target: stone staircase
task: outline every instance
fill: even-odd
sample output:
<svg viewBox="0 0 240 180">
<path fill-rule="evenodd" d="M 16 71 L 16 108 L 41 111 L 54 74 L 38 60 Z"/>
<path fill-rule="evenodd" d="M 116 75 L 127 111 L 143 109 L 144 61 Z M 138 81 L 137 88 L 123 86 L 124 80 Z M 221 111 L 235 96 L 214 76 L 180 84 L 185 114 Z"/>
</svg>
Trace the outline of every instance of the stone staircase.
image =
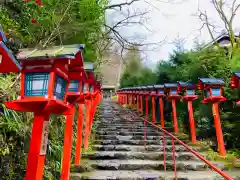
<svg viewBox="0 0 240 180">
<path fill-rule="evenodd" d="M 166 137 L 166 172 L 164 166 L 164 157 L 162 139 L 163 138 L 162 133 L 149 125 L 146 126 L 147 134 L 146 141 L 144 141 L 144 124 L 142 120 L 134 120 L 130 119 L 126 120 L 127 111 L 112 103 L 108 102 L 104 102 L 101 107 L 100 120 L 97 126 L 96 139 L 95 143 L 93 146 L 94 151 L 83 155 L 82 158 L 82 166 L 72 168 L 71 180 L 134 180 L 158 180 L 163 179 L 170 180 L 174 179 L 174 166 L 172 148 L 172 140 Z M 193 154 L 189 152 L 182 146 L 175 143 L 177 176 L 177 180 L 210 180 L 225 179 L 218 176 L 215 172 L 211 170 L 201 161 L 197 159 Z M 196 147 L 197 152 L 201 152 L 202 148 Z"/>
</svg>

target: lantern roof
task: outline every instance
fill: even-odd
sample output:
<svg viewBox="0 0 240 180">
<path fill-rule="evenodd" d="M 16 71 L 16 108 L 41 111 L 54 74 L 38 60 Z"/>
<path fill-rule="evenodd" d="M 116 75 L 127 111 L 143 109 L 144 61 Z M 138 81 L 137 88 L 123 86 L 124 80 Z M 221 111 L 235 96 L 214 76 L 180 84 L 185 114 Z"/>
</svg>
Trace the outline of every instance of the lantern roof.
<svg viewBox="0 0 240 180">
<path fill-rule="evenodd" d="M 21 49 L 18 51 L 20 51 L 17 55 L 17 59 L 22 60 L 42 60 L 57 59 L 63 59 L 61 58 L 68 59 L 73 59 L 77 58 L 74 56 L 84 48 L 84 45 L 80 44 L 75 44 L 73 45 L 68 45 L 58 46 L 54 46 L 42 49 L 38 48 Z"/>
<path fill-rule="evenodd" d="M 205 85 L 224 85 L 225 84 L 223 80 L 222 79 L 212 78 L 199 78 L 199 79 L 201 82 L 202 83 Z"/>
<path fill-rule="evenodd" d="M 7 42 L 6 36 L 5 35 L 3 31 L 2 25 L 0 23 L 0 41 L 1 41 L 5 43 Z"/>
<path fill-rule="evenodd" d="M 178 84 L 176 83 L 166 83 L 163 85 L 167 88 L 177 88 L 178 86 Z"/>
<path fill-rule="evenodd" d="M 84 62 L 84 70 L 87 72 L 93 72 L 94 70 L 94 64 L 91 62 Z"/>
<path fill-rule="evenodd" d="M 152 85 L 147 85 L 147 89 L 151 89 L 155 87 Z"/>
<path fill-rule="evenodd" d="M 192 82 L 188 81 L 189 82 L 184 82 L 178 81 L 179 86 L 182 88 L 190 89 L 191 88 L 195 88 L 195 86 Z"/>
<path fill-rule="evenodd" d="M 233 72 L 233 75 L 240 79 L 240 72 Z"/>
<path fill-rule="evenodd" d="M 21 71 L 22 68 L 18 61 L 16 60 L 12 53 L 10 49 L 8 49 L 6 45 L 5 45 L 3 41 L 0 41 L 0 72 L 2 73 L 13 72 L 17 72 Z"/>
<path fill-rule="evenodd" d="M 159 89 L 163 89 L 164 87 L 164 85 L 162 84 L 158 84 L 154 85 L 154 88 Z"/>
<path fill-rule="evenodd" d="M 141 89 L 147 89 L 147 86 L 142 86 Z"/>
</svg>

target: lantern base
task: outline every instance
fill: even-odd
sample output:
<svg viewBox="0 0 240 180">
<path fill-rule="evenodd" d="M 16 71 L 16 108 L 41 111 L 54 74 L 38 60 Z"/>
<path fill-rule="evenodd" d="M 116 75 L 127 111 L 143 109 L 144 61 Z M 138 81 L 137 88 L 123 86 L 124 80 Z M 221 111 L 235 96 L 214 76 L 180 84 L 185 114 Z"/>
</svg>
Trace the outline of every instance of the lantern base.
<svg viewBox="0 0 240 180">
<path fill-rule="evenodd" d="M 210 97 L 206 98 L 203 100 L 202 101 L 203 104 L 210 103 L 215 103 L 225 101 L 228 99 L 222 96 L 217 96 L 215 97 Z"/>
<path fill-rule="evenodd" d="M 19 100 L 12 101 L 10 102 L 6 102 L 5 104 L 7 108 L 18 111 L 27 112 L 43 113 L 50 114 L 71 114 L 70 109 L 70 105 L 65 104 L 63 101 L 59 100 L 51 100 L 39 97 L 38 98 L 34 97 L 29 97 L 31 98 L 26 98 Z"/>
<path fill-rule="evenodd" d="M 76 103 L 81 104 L 85 104 L 85 95 L 83 94 L 81 94 L 76 101 Z"/>
<path fill-rule="evenodd" d="M 180 99 L 181 99 L 181 96 L 179 95 L 171 95 L 170 97 L 169 95 L 167 99 L 169 100 Z"/>
<path fill-rule="evenodd" d="M 163 94 L 156 94 L 156 97 L 165 97 L 167 95 Z"/>
<path fill-rule="evenodd" d="M 184 101 L 192 101 L 197 99 L 197 95 L 192 95 L 190 96 L 185 96 L 181 99 Z"/>
<path fill-rule="evenodd" d="M 68 92 L 67 95 L 67 102 L 69 102 L 71 104 L 75 103 L 79 97 L 80 96 L 79 92 Z"/>
<path fill-rule="evenodd" d="M 85 99 L 88 100 L 90 100 L 92 96 L 91 93 L 86 93 L 85 95 Z"/>
</svg>

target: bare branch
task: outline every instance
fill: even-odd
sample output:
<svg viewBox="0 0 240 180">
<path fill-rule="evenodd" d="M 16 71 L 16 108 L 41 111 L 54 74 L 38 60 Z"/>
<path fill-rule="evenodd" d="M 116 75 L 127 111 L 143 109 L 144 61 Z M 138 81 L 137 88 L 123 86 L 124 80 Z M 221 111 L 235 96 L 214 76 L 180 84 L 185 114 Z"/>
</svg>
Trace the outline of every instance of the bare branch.
<svg viewBox="0 0 240 180">
<path fill-rule="evenodd" d="M 104 8 L 105 10 L 110 9 L 119 8 L 121 11 L 123 5 L 124 6 L 128 5 L 128 6 L 132 4 L 137 1 L 141 1 L 139 0 L 133 0 L 129 2 L 127 2 L 116 4 L 111 5 L 107 6 Z"/>
</svg>

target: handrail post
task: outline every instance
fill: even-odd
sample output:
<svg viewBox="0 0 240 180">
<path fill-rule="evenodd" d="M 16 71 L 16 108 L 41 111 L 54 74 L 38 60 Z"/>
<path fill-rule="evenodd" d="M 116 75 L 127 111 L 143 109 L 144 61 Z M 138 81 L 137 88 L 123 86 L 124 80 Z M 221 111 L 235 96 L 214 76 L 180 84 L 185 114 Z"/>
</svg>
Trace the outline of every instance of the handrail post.
<svg viewBox="0 0 240 180">
<path fill-rule="evenodd" d="M 140 103 L 141 105 L 140 104 L 141 108 L 140 111 L 142 115 L 143 113 L 143 95 L 141 95 Z"/>
<path fill-rule="evenodd" d="M 145 149 L 146 147 L 147 133 L 146 122 L 146 118 L 144 121 L 144 143 Z"/>
<path fill-rule="evenodd" d="M 166 172 L 166 143 L 165 134 L 166 133 L 162 132 L 163 134 L 163 140 L 162 138 L 163 144 L 163 151 L 164 165 L 164 169 Z"/>
<path fill-rule="evenodd" d="M 226 156 L 226 152 L 224 144 L 223 135 L 221 125 L 221 123 L 219 115 L 218 104 L 216 103 L 214 103 L 212 107 L 213 107 L 214 125 L 215 124 L 216 133 L 218 144 L 218 149 L 221 156 Z"/>
<path fill-rule="evenodd" d="M 176 161 L 175 150 L 175 146 L 174 142 L 175 144 L 174 139 L 172 136 L 172 154 L 174 166 L 174 174 L 175 180 L 177 180 L 177 174 Z"/>
</svg>

